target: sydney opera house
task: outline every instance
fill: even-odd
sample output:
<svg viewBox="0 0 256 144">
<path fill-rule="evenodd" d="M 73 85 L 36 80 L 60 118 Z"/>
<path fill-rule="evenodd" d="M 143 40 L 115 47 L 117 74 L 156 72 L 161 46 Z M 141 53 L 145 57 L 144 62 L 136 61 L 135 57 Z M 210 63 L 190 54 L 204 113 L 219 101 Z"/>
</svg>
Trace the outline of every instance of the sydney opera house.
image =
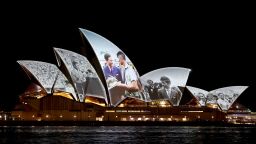
<svg viewBox="0 0 256 144">
<path fill-rule="evenodd" d="M 187 68 L 175 67 L 169 67 L 157 69 L 140 76 L 132 62 L 122 50 L 105 38 L 95 33 L 85 29 L 80 29 L 81 35 L 84 42 L 86 55 L 81 54 L 60 48 L 53 48 L 53 52 L 56 57 L 56 64 L 29 60 L 21 60 L 17 61 L 24 72 L 31 81 L 31 83 L 24 92 L 19 97 L 20 102 L 16 105 L 15 109 L 11 114 L 14 120 L 35 121 L 224 121 L 232 123 L 247 122 L 247 123 L 254 122 L 255 124 L 256 115 L 252 114 L 250 110 L 237 102 L 237 99 L 249 86 L 230 86 L 209 91 L 186 85 L 191 70 Z"/>
</svg>

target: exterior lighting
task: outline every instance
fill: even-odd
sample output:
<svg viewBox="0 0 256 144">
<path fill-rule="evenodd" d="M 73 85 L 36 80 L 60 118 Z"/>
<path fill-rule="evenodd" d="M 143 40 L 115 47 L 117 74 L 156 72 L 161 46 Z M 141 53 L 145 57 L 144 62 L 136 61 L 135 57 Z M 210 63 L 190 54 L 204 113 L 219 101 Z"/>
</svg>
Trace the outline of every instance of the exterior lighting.
<svg viewBox="0 0 256 144">
<path fill-rule="evenodd" d="M 96 117 L 96 121 L 103 121 L 103 117 Z"/>
<path fill-rule="evenodd" d="M 106 112 L 115 112 L 115 110 L 106 110 Z"/>
<path fill-rule="evenodd" d="M 166 104 L 165 101 L 160 101 L 160 105 L 165 105 Z"/>
<path fill-rule="evenodd" d="M 182 119 L 182 121 L 187 121 L 187 117 L 185 115 Z"/>
<path fill-rule="evenodd" d="M 198 112 L 199 113 L 200 112 L 204 112 L 202 111 L 186 111 L 191 113 L 194 112 Z M 182 112 L 183 112 L 183 111 L 182 110 Z"/>
</svg>

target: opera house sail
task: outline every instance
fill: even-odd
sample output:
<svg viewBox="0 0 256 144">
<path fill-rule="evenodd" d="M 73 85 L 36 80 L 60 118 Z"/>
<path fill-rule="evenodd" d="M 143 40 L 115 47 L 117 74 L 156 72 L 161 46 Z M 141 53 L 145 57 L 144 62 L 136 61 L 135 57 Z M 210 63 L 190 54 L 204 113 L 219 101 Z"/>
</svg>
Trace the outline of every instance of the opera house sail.
<svg viewBox="0 0 256 144">
<path fill-rule="evenodd" d="M 73 85 L 77 94 L 77 98 L 80 102 L 84 102 L 86 97 L 88 96 L 93 97 L 104 99 L 106 103 L 108 103 L 107 96 L 104 87 L 97 74 L 95 70 L 89 62 L 86 57 L 71 51 L 58 48 L 54 48 L 54 52 L 55 52 L 59 67 L 60 66 L 64 66 L 66 71 L 67 77 L 69 78 Z"/>
<path fill-rule="evenodd" d="M 190 86 L 186 86 L 186 87 L 194 97 L 200 105 L 201 106 L 205 106 L 206 104 L 207 95 L 209 92 L 205 90 L 198 88 Z"/>
<path fill-rule="evenodd" d="M 221 88 L 214 90 L 210 91 L 208 95 L 207 94 L 207 99 L 206 103 L 208 103 L 216 100 L 218 105 L 219 105 L 222 110 L 224 111 L 228 110 L 235 101 L 241 94 L 242 93 L 249 87 L 247 86 L 232 86 L 228 87 Z"/>
<path fill-rule="evenodd" d="M 105 38 L 95 33 L 88 30 L 82 29 L 80 27 L 80 30 L 84 36 L 88 41 L 96 56 L 101 66 L 101 68 L 104 74 L 107 87 L 109 94 L 109 96 L 110 102 L 112 106 L 116 106 L 120 103 L 125 99 L 129 97 L 129 98 L 133 98 L 145 101 L 145 97 L 143 96 L 141 83 L 139 79 L 139 75 L 136 69 L 131 61 L 124 52 L 111 42 Z"/>
<path fill-rule="evenodd" d="M 218 105 L 222 111 L 227 111 L 241 94 L 249 87 L 247 86 L 232 86 L 216 89 L 209 92 L 201 89 L 189 86 L 187 86 L 187 88 L 198 101 L 199 102 L 201 106 L 212 105 Z"/>
<path fill-rule="evenodd" d="M 178 106 L 181 100 L 183 91 L 186 85 L 187 81 L 189 75 L 191 70 L 186 68 L 172 67 L 166 67 L 168 68 L 163 68 L 152 71 L 144 75 L 140 78 L 144 88 L 144 94 L 148 102 L 149 101 L 153 101 L 166 100 L 170 102 L 172 106 Z"/>
<path fill-rule="evenodd" d="M 76 101 L 76 97 L 75 92 L 73 87 L 65 76 L 58 68 L 56 65 L 44 62 L 27 60 L 20 60 L 18 61 L 17 61 L 26 73 L 31 80 L 35 80 L 37 84 L 41 86 L 45 91 L 47 94 L 51 94 L 56 91 L 58 91 L 67 92 L 71 94 L 74 100 L 75 99 Z"/>
</svg>

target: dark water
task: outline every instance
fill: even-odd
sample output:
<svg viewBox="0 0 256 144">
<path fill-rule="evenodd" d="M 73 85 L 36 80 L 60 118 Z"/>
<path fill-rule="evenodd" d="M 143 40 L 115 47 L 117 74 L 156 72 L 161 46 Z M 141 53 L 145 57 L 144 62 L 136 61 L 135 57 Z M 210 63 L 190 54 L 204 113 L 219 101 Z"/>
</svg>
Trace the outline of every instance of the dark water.
<svg viewBox="0 0 256 144">
<path fill-rule="evenodd" d="M 204 127 L 196 126 L 11 126 L 0 126 L 0 143 L 41 143 L 39 144 L 48 143 L 63 143 L 67 144 L 72 143 L 183 143 L 194 143 L 198 144 L 203 143 L 241 143 L 245 144 L 250 143 L 256 144 L 256 127 L 213 127 L 202 126 Z"/>
</svg>

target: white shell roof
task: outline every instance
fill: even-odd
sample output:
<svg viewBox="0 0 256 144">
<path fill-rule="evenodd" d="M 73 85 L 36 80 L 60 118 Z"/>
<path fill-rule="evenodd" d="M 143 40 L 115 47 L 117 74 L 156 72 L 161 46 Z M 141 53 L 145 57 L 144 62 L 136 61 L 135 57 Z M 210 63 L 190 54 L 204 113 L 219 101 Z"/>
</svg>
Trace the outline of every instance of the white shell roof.
<svg viewBox="0 0 256 144">
<path fill-rule="evenodd" d="M 44 62 L 28 60 L 21 60 L 17 61 L 22 67 L 28 75 L 31 78 L 35 78 L 36 80 L 48 94 L 50 94 L 54 91 L 52 90 L 58 90 L 68 92 L 74 95 L 74 89 L 65 76 L 58 68 L 56 65 Z"/>
<path fill-rule="evenodd" d="M 198 101 L 199 102 L 201 106 L 205 106 L 207 96 L 209 92 L 205 90 L 198 88 L 190 86 L 186 86 L 186 87 Z"/>
<path fill-rule="evenodd" d="M 137 78 L 138 81 L 139 79 L 139 75 L 136 69 L 131 61 L 123 51 L 110 41 L 100 35 L 88 30 L 80 28 L 81 29 L 79 29 L 84 36 L 88 41 L 92 48 L 101 66 L 102 69 L 102 71 L 105 65 L 105 60 L 104 56 L 106 53 L 110 54 L 113 60 L 114 65 L 116 66 L 120 65 L 119 64 L 117 56 L 117 52 L 121 51 L 122 52 L 125 54 L 127 64 L 133 69 L 135 74 Z M 134 98 L 142 100 L 145 100 L 140 90 L 137 92 L 129 93 L 122 91 L 124 92 L 120 92 L 120 89 L 115 89 L 116 87 L 114 89 L 110 88 L 108 88 L 109 93 L 110 97 L 109 95 L 111 105 L 116 106 L 128 97 Z M 110 84 L 106 82 L 106 83 L 108 86 L 109 87 Z"/>
<path fill-rule="evenodd" d="M 189 86 L 186 86 L 188 89 L 199 102 L 203 107 L 206 104 L 218 104 L 220 108 L 224 111 L 227 111 L 235 101 L 248 87 L 249 86 L 233 86 L 225 87 L 213 90 L 209 92 L 201 89 Z M 201 93 L 205 96 L 202 102 L 202 98 L 198 98 L 200 97 L 199 93 Z M 205 101 L 206 99 L 206 103 Z"/>
<path fill-rule="evenodd" d="M 174 106 L 178 106 L 182 97 L 183 90 L 182 92 L 178 87 L 185 87 L 191 70 L 186 68 L 176 67 L 167 67 L 165 68 L 161 68 L 147 73 L 142 76 L 141 77 L 140 79 L 144 88 L 144 89 L 148 89 L 148 87 L 151 87 L 150 90 L 145 91 L 144 93 L 148 100 L 158 100 L 165 99 L 170 101 Z M 164 76 L 167 77 L 171 81 L 170 90 L 172 92 L 168 92 L 171 94 L 164 94 L 167 96 L 161 96 L 164 95 L 163 87 L 155 86 L 149 86 L 149 84 L 147 82 L 150 80 L 155 84 L 157 85 L 158 83 L 161 84 L 160 78 Z M 158 92 L 153 92 L 156 91 Z"/>
<path fill-rule="evenodd" d="M 56 52 L 56 57 L 58 61 L 60 67 L 62 63 L 65 66 L 76 90 L 77 95 L 76 95 L 80 102 L 84 102 L 85 100 L 86 95 L 88 96 L 92 96 L 105 99 L 107 103 L 107 100 L 106 93 L 102 83 L 99 78 L 95 70 L 87 59 L 86 57 L 74 52 L 67 50 L 58 48 L 54 48 L 55 54 Z"/>
</svg>

